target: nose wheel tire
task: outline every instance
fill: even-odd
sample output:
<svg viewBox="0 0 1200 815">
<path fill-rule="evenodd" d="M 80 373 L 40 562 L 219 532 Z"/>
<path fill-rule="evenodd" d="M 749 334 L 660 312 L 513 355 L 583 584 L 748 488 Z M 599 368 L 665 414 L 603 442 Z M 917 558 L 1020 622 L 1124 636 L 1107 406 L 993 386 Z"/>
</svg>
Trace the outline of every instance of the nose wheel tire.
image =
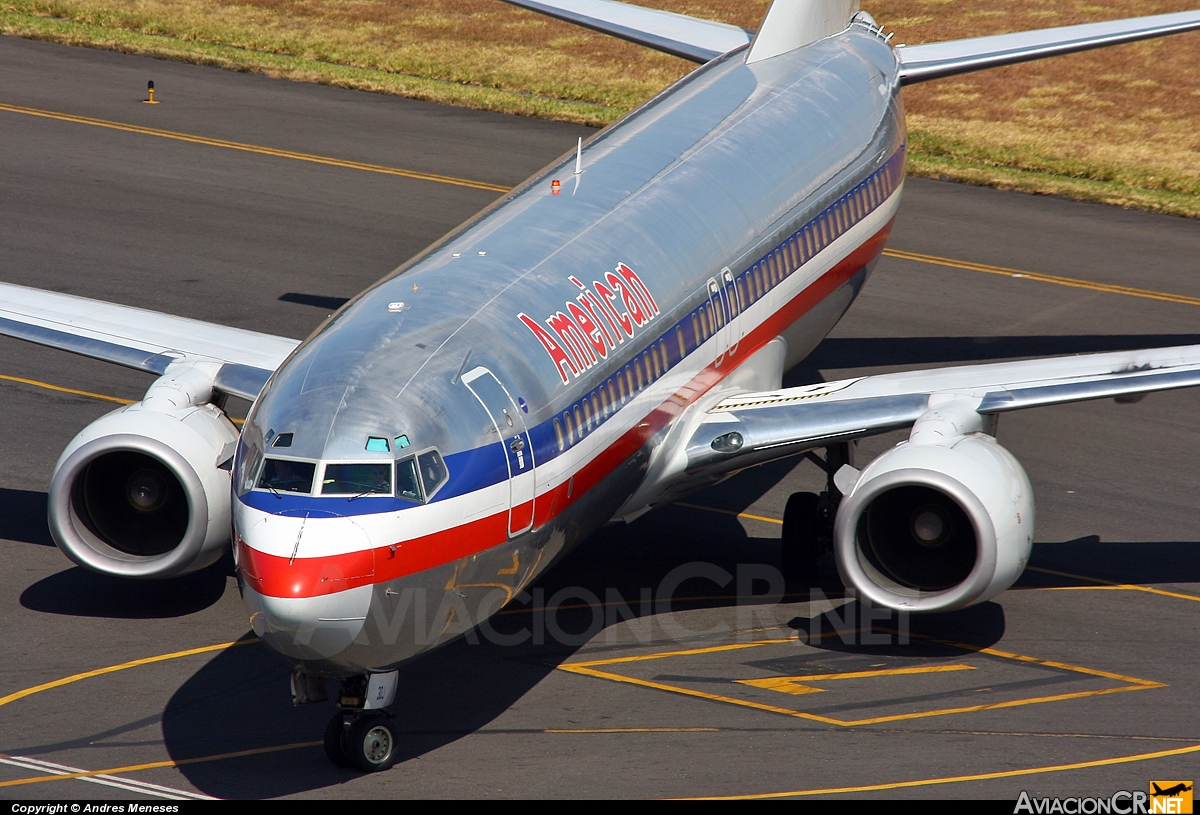
<svg viewBox="0 0 1200 815">
<path fill-rule="evenodd" d="M 353 722 L 346 734 L 345 743 L 345 754 L 362 772 L 377 772 L 389 769 L 395 763 L 397 756 L 397 747 L 395 733 L 389 720 L 383 716 L 371 715 L 364 715 Z"/>
<path fill-rule="evenodd" d="M 334 765 L 344 768 L 352 768 L 357 766 L 347 751 L 347 742 L 348 730 L 345 720 L 345 714 L 339 712 L 329 721 L 324 734 L 324 749 L 327 757 Z"/>
<path fill-rule="evenodd" d="M 781 552 L 782 570 L 786 579 L 790 581 L 813 580 L 818 574 L 818 559 L 822 552 L 819 537 L 821 529 L 820 498 L 815 493 L 801 492 L 790 495 L 785 508 L 781 538 Z"/>
</svg>

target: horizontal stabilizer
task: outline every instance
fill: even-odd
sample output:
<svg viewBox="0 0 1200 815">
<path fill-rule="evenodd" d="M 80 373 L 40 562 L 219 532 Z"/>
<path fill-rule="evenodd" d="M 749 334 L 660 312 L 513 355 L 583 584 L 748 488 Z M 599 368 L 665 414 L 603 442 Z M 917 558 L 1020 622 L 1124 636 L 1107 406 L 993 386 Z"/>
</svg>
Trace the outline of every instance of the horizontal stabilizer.
<svg viewBox="0 0 1200 815">
<path fill-rule="evenodd" d="M 0 284 L 0 334 L 157 374 L 179 359 L 191 358 L 224 363 L 215 383 L 218 390 L 253 400 L 269 377 L 300 342 L 296 340 L 151 311 L 11 284 Z"/>
<path fill-rule="evenodd" d="M 1200 10 L 983 37 L 901 47 L 895 50 L 901 62 L 901 83 L 910 84 L 1000 66 L 1200 29 Z"/>
<path fill-rule="evenodd" d="M 611 0 L 503 0 L 508 3 L 699 63 L 704 63 L 751 42 L 752 33 L 736 26 Z"/>
</svg>

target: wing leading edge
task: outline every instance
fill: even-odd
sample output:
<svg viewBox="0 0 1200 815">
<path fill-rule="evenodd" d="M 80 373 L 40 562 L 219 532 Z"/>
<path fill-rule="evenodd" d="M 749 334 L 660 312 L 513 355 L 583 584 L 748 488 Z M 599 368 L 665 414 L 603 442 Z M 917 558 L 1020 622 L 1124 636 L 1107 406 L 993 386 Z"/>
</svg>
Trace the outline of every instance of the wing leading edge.
<svg viewBox="0 0 1200 815">
<path fill-rule="evenodd" d="M 1200 345 L 955 367 L 880 375 L 768 392 L 746 393 L 726 398 L 709 410 L 687 443 L 687 472 L 698 475 L 733 471 L 819 447 L 912 426 L 926 412 L 951 402 L 965 403 L 979 415 L 990 416 L 1019 409 L 1105 398 L 1133 401 L 1150 392 L 1200 386 Z"/>
<path fill-rule="evenodd" d="M 274 371 L 299 344 L 297 340 L 68 295 L 9 284 L 0 284 L 0 334 L 161 375 L 173 363 L 185 358 L 222 363 L 213 386 L 222 392 L 253 400 Z"/>
</svg>

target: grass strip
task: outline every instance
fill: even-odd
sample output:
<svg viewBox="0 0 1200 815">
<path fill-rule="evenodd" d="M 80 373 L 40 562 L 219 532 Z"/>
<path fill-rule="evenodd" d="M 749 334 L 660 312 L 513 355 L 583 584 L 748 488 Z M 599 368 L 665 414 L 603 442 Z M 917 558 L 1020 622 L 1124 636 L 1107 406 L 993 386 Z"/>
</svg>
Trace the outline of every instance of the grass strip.
<svg viewBox="0 0 1200 815">
<path fill-rule="evenodd" d="M 294 80 L 397 95 L 443 104 L 604 127 L 632 109 L 687 68 L 677 61 L 637 51 L 645 63 L 628 64 L 601 53 L 568 55 L 579 43 L 521 39 L 522 26 L 543 25 L 539 19 L 504 23 L 508 28 L 475 31 L 424 29 L 431 21 L 394 12 L 370 23 L 341 19 L 338 5 L 319 2 L 306 12 L 296 6 L 293 18 L 254 5 L 240 6 L 218 1 L 202 8 L 175 0 L 0 0 L 0 33 L 41 40 L 176 60 Z M 919 114 L 910 116 L 909 174 L 1195 218 L 1200 217 L 1200 176 L 1190 164 L 1192 153 L 1167 138 L 1161 151 L 1081 151 L 1074 146 L 1079 134 L 1027 123 L 976 122 Z M 496 30 L 518 32 L 507 42 L 481 44 L 470 37 L 494 37 Z M 465 26 L 481 13 L 443 19 Z M 1119 145 L 1123 134 L 1113 131 L 1107 138 Z M 494 18 L 479 25 L 499 25 Z"/>
<path fill-rule="evenodd" d="M 161 58 L 319 84 L 391 94 L 438 103 L 601 127 L 614 121 L 627 110 L 591 102 L 565 100 L 509 90 L 392 72 L 381 69 L 334 63 L 298 56 L 260 51 L 227 45 L 139 32 L 61 18 L 45 17 L 0 8 L 0 33 L 31 39 Z"/>
</svg>

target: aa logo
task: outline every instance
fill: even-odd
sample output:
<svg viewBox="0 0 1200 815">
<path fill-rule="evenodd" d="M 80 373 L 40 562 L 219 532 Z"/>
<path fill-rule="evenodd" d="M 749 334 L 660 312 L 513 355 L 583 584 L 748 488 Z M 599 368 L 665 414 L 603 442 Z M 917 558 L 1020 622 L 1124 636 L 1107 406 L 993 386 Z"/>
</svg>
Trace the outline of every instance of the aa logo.
<svg viewBox="0 0 1200 815">
<path fill-rule="evenodd" d="M 1150 814 L 1161 813 L 1165 815 L 1185 815 L 1193 812 L 1193 783 L 1189 781 L 1152 781 L 1150 792 Z"/>
</svg>

